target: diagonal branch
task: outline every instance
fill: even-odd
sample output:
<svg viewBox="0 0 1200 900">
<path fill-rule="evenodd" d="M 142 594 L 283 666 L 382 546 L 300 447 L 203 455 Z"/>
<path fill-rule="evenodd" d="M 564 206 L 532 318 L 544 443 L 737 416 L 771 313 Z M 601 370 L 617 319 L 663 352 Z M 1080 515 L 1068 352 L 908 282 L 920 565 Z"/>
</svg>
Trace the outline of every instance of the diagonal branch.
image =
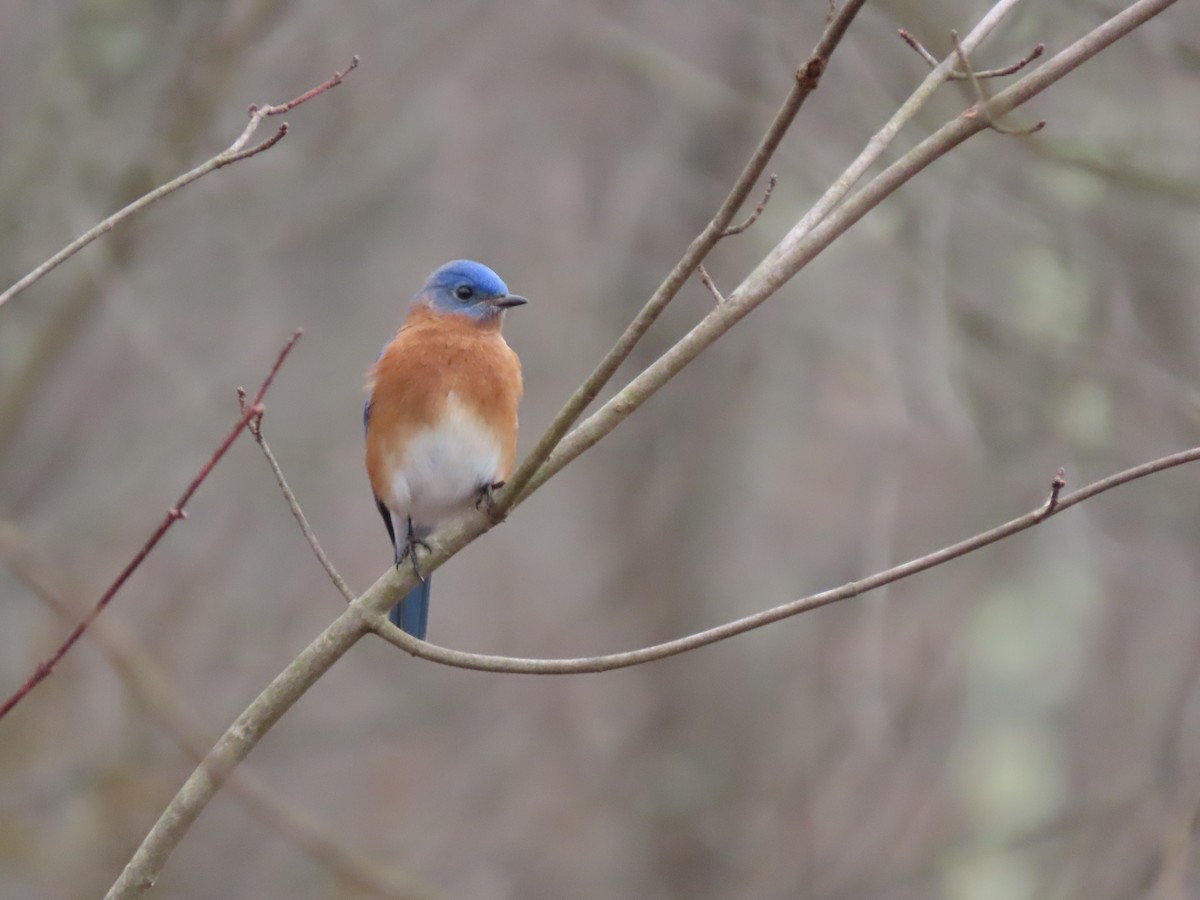
<svg viewBox="0 0 1200 900">
<path fill-rule="evenodd" d="M 825 193 L 789 232 L 788 241 L 797 242 L 823 220 L 849 193 L 852 188 L 880 158 L 904 125 L 908 123 L 940 87 L 953 77 L 954 61 L 948 58 L 934 68 L 880 130 L 869 140 L 860 154 L 834 182 Z M 972 52 L 1023 0 L 999 0 L 981 19 L 961 42 L 965 52 Z"/>
<path fill-rule="evenodd" d="M 106 900 L 142 896 L 152 887 L 172 851 L 210 800 L 226 782 L 232 769 L 247 756 L 276 721 L 370 629 L 353 603 L 277 676 L 227 730 L 185 782 L 106 895 Z"/>
<path fill-rule="evenodd" d="M 262 413 L 258 413 L 249 421 L 248 428 L 264 455 L 289 508 L 302 533 L 320 564 L 332 582 L 348 603 L 355 599 L 355 595 L 328 557 L 310 525 L 278 462 L 266 441 L 262 431 Z M 238 396 L 243 412 L 246 407 L 246 393 L 242 388 L 238 388 Z"/>
<path fill-rule="evenodd" d="M 807 214 L 730 295 L 679 341 L 567 436 L 531 481 L 525 492 L 526 496 L 615 428 L 728 330 L 771 296 L 802 268 L 878 204 L 942 156 L 971 137 L 987 129 L 991 121 L 1027 102 L 1144 22 L 1171 6 L 1177 0 L 1139 0 L 1053 57 L 1043 65 L 991 99 L 982 111 L 978 105 L 972 106 L 892 164 L 810 230 L 801 227 L 813 214 Z M 463 544 L 461 527 L 445 536 L 445 544 L 457 549 Z M 426 565 L 442 562 L 441 553 L 433 555 Z"/>
<path fill-rule="evenodd" d="M 865 0 L 847 0 L 843 7 L 834 14 L 808 61 L 797 70 L 792 88 L 725 200 L 705 229 L 689 245 L 684 254 L 596 368 L 570 398 L 496 498 L 492 514 L 497 522 L 520 500 L 531 480 L 583 412 L 598 395 L 646 332 L 719 241 L 725 236 L 734 216 L 743 205 L 808 96 L 816 89 L 828 62 Z"/>
<path fill-rule="evenodd" d="M 721 237 L 725 238 L 738 235 L 744 232 L 754 225 L 764 212 L 777 185 L 778 175 L 773 174 L 768 177 L 767 184 L 762 199 L 756 208 L 744 221 L 737 225 L 728 227 L 723 230 Z"/>
<path fill-rule="evenodd" d="M 377 862 L 325 832 L 312 818 L 288 806 L 262 782 L 247 772 L 240 772 L 227 783 L 232 795 L 265 827 L 278 834 L 345 883 L 370 896 L 394 900 L 430 898 L 434 895 L 408 874 Z M 204 758 L 207 739 L 193 712 L 187 708 L 171 685 L 167 674 L 120 624 L 103 617 L 94 623 L 90 633 L 128 689 L 135 695 L 149 717 L 174 739 L 188 756 L 198 763 Z M 34 558 L 25 538 L 16 528 L 0 520 L 0 561 L 18 581 L 22 582 L 48 606 L 67 620 L 75 619 L 75 604 L 67 599 L 73 592 L 55 579 L 49 569 Z"/>
<path fill-rule="evenodd" d="M 255 416 L 261 414 L 263 398 L 284 361 L 301 335 L 298 330 L 283 348 L 251 404 L 244 407 L 241 416 L 209 459 L 201 468 L 173 506 L 166 513 L 164 519 L 101 596 L 89 614 L 79 622 L 51 657 L 38 664 L 25 683 L 0 706 L 0 719 L 13 709 L 38 684 L 51 674 L 55 666 L 74 645 L 158 544 L 174 523 L 186 517 L 185 506 L 192 496 Z"/>
<path fill-rule="evenodd" d="M 147 193 L 104 220 L 66 246 L 0 294 L 0 307 L 35 283 L 85 247 L 126 220 L 158 200 L 182 188 L 215 170 L 248 158 L 270 149 L 286 135 L 288 128 L 286 121 L 279 127 L 274 135 L 258 145 L 247 149 L 247 145 L 264 118 L 286 112 L 340 84 L 346 75 L 357 67 L 359 61 L 356 55 L 348 68 L 333 75 L 329 80 L 286 103 L 278 105 L 251 106 L 249 121 L 237 139 L 225 150 L 189 171 Z"/>
<path fill-rule="evenodd" d="M 1009 76 L 1019 71 L 1041 56 L 1045 51 L 1045 44 L 1037 43 L 1028 54 L 1015 62 L 1006 66 L 985 70 L 976 70 L 965 72 L 959 69 L 953 70 L 948 77 L 952 80 L 985 79 Z M 925 61 L 930 68 L 936 68 L 940 62 L 922 45 L 918 39 L 905 29 L 901 28 L 898 32 L 899 36 Z M 957 44 L 957 34 L 952 30 L 955 43 Z"/>
<path fill-rule="evenodd" d="M 981 82 L 982 78 L 987 77 L 985 73 L 977 73 L 960 43 L 956 30 L 951 29 L 950 34 L 959 63 L 960 70 L 971 84 L 978 104 L 983 105 L 990 99 Z M 998 133 L 1016 136 L 1027 136 L 1042 130 L 1047 124 L 1045 120 L 1040 120 L 1032 126 L 1025 128 L 1013 128 L 1002 125 L 995 121 L 989 121 L 989 127 Z M 1022 68 L 1024 63 L 1017 65 L 1016 69 Z M 998 71 L 1006 71 L 1014 67 L 1009 67 Z"/>
</svg>

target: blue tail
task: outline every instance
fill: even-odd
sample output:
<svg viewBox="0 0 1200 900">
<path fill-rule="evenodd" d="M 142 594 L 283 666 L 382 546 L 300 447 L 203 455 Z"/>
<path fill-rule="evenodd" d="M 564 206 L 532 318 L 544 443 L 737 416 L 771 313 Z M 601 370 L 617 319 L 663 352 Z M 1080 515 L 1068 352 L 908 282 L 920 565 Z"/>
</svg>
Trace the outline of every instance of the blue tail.
<svg viewBox="0 0 1200 900">
<path fill-rule="evenodd" d="M 423 582 L 417 584 L 402 601 L 389 611 L 389 620 L 403 631 L 419 639 L 424 640 L 427 632 L 428 617 L 431 583 L 431 576 L 427 575 Z"/>
</svg>

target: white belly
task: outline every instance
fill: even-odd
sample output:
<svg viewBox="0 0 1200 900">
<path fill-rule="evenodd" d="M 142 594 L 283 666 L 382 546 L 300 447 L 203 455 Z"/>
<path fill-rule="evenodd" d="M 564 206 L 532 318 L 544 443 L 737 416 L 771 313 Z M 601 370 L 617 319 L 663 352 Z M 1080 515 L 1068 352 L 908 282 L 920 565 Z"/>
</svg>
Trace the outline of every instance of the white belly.
<svg viewBox="0 0 1200 900">
<path fill-rule="evenodd" d="M 441 520 L 473 503 L 481 486 L 499 480 L 502 448 L 495 436 L 451 393 L 447 398 L 445 412 L 439 425 L 416 434 L 410 441 L 401 464 L 395 471 L 391 486 L 393 503 L 387 504 L 396 512 L 409 517 L 420 528 L 431 528 Z"/>
</svg>

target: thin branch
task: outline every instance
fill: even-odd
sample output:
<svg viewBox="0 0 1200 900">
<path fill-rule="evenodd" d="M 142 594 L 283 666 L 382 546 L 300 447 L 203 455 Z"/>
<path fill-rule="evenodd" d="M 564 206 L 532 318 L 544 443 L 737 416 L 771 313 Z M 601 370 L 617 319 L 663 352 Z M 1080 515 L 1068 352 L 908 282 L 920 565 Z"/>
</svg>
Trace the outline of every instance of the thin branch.
<svg viewBox="0 0 1200 900">
<path fill-rule="evenodd" d="M 923 46 L 918 39 L 905 29 L 898 29 L 898 35 L 916 52 L 920 55 L 930 68 L 936 68 L 939 64 L 939 60 L 935 57 Z"/>
<path fill-rule="evenodd" d="M 412 876 L 371 859 L 325 832 L 311 817 L 286 805 L 274 792 L 250 773 L 242 770 L 229 779 L 228 789 L 264 827 L 274 831 L 346 884 L 375 897 L 403 900 L 433 896 L 429 890 L 417 884 Z M 194 713 L 188 709 L 170 683 L 168 675 L 119 623 L 104 617 L 93 623 L 90 635 L 151 720 L 168 733 L 194 762 L 202 762 L 209 742 Z M 76 593 L 61 585 L 46 566 L 35 559 L 23 535 L 13 526 L 0 521 L 0 560 L 8 571 L 64 619 L 75 620 L 75 604 L 66 598 Z"/>
<path fill-rule="evenodd" d="M 731 294 L 680 340 L 567 436 L 531 481 L 524 494 L 529 494 L 620 424 L 715 341 L 772 295 L 802 268 L 888 196 L 955 147 L 987 128 L 987 121 L 1024 104 L 1150 18 L 1170 7 L 1177 0 L 1139 0 L 988 101 L 985 112 L 973 105 L 901 157 L 810 230 L 802 227 L 825 202 L 824 197 Z M 476 535 L 477 522 L 461 523 L 433 536 L 431 542 L 455 552 Z M 430 568 L 445 560 L 440 551 L 423 562 Z"/>
<path fill-rule="evenodd" d="M 264 118 L 288 111 L 340 84 L 345 75 L 359 65 L 356 55 L 350 66 L 324 83 L 281 105 L 251 106 L 249 121 L 237 139 L 225 150 L 189 171 L 147 193 L 104 220 L 66 246 L 0 294 L 0 307 L 35 283 L 85 247 L 126 220 L 158 200 L 181 189 L 212 171 L 261 153 L 277 144 L 287 134 L 287 123 L 283 124 L 272 137 L 255 147 L 246 150 L 247 144 Z"/>
<path fill-rule="evenodd" d="M 880 158 L 902 129 L 916 114 L 942 85 L 952 77 L 953 61 L 949 59 L 937 64 L 929 74 L 889 120 L 867 143 L 857 158 L 833 183 L 813 206 L 789 232 L 787 237 L 763 264 L 773 263 L 775 253 L 785 246 L 797 244 L 832 212 L 834 208 L 847 196 L 852 188 Z M 961 42 L 968 53 L 972 52 L 1023 0 L 999 0 L 983 17 Z"/>
<path fill-rule="evenodd" d="M 987 79 L 1010 76 L 1018 72 L 1043 55 L 1046 48 L 1044 43 L 1038 43 L 1031 49 L 1030 53 L 1008 66 L 978 71 L 975 74 L 977 78 Z"/>
<path fill-rule="evenodd" d="M 285 137 L 289 128 L 288 123 L 284 122 L 279 127 L 274 135 L 256 146 L 242 150 L 225 159 L 221 160 L 214 168 L 221 168 L 252 157 L 268 150 Z"/>
<path fill-rule="evenodd" d="M 700 264 L 697 269 L 700 278 L 705 287 L 709 290 L 717 304 L 724 304 L 725 298 L 716 286 L 713 280 L 704 265 Z"/>
<path fill-rule="evenodd" d="M 207 803 L 226 782 L 232 769 L 243 759 L 275 723 L 318 679 L 368 631 L 356 605 L 351 605 L 291 662 L 231 725 L 185 782 L 106 895 L 106 900 L 142 896 L 153 886 L 171 852 L 186 833 Z"/>
<path fill-rule="evenodd" d="M 1046 48 L 1044 44 L 1038 43 L 1032 49 L 1029 54 L 1010 65 L 998 68 L 969 72 L 955 69 L 950 72 L 948 78 L 952 80 L 966 80 L 972 77 L 979 79 L 986 79 L 1004 77 L 1014 74 L 1044 54 Z M 939 66 L 939 61 L 922 45 L 918 39 L 905 29 L 901 28 L 897 33 L 912 49 L 919 54 L 931 69 Z"/>
<path fill-rule="evenodd" d="M 771 174 L 768 179 L 768 183 L 761 201 L 749 217 L 740 224 L 725 229 L 722 233 L 722 238 L 730 237 L 742 233 L 752 226 L 760 218 L 769 202 L 777 183 L 777 175 Z"/>
<path fill-rule="evenodd" d="M 350 64 L 346 69 L 336 72 L 325 82 L 307 91 L 295 98 L 283 104 L 263 107 L 260 111 L 257 106 L 252 106 L 250 110 L 251 115 L 261 111 L 263 116 L 272 116 L 286 113 L 314 98 L 343 83 L 345 76 L 358 67 L 360 62 L 359 55 L 354 55 Z"/>
<path fill-rule="evenodd" d="M 262 431 L 262 413 L 253 417 L 247 427 L 262 451 L 272 471 L 285 500 L 304 537 L 333 584 L 348 602 L 352 602 L 356 596 L 331 562 L 311 527 L 278 462 L 266 441 Z M 246 394 L 243 388 L 237 388 L 237 394 L 243 410 L 246 406 Z"/>
<path fill-rule="evenodd" d="M 707 226 L 690 244 L 683 255 L 607 354 L 554 418 L 535 446 L 508 481 L 506 488 L 496 496 L 495 508 L 502 517 L 526 494 L 529 483 L 583 412 L 598 395 L 646 332 L 721 238 L 762 174 L 807 97 L 816 89 L 828 61 L 866 0 L 848 0 L 832 17 L 809 60 L 797 70 L 791 90 L 719 209 Z"/>
<path fill-rule="evenodd" d="M 974 69 L 960 43 L 956 31 L 952 29 L 950 34 L 961 70 L 970 81 L 976 97 L 977 102 L 982 108 L 989 98 L 980 81 L 981 76 Z M 1045 120 L 1040 120 L 1032 126 L 1025 128 L 1013 128 L 1004 126 L 993 120 L 989 120 L 988 125 L 992 130 L 1002 134 L 1017 136 L 1027 136 L 1042 130 L 1047 124 Z"/>
<path fill-rule="evenodd" d="M 1052 480 L 1050 493 L 1045 503 L 1040 510 L 1040 515 L 1044 518 L 1053 514 L 1059 507 L 1061 490 L 1066 486 L 1065 469 L 1060 466 L 1057 470 Z"/>
<path fill-rule="evenodd" d="M 416 656 L 450 666 L 481 671 L 532 674 L 571 674 L 600 672 L 629 667 L 663 659 L 705 646 L 832 603 L 848 599 L 896 582 L 966 555 L 1028 529 L 1069 508 L 1115 488 L 1165 470 L 1200 460 L 1200 446 L 1121 471 L 1064 496 L 1058 495 L 1064 480 L 1055 475 L 1052 490 L 1053 504 L 1047 503 L 1024 515 L 947 547 L 834 589 L 818 593 L 688 636 L 638 650 L 593 657 L 565 659 L 537 659 L 484 655 L 452 650 L 417 640 L 390 624 L 382 612 L 373 614 L 370 627 L 384 639 Z M 369 606 L 372 589 L 354 605 Z"/>
<path fill-rule="evenodd" d="M 104 592 L 89 614 L 78 623 L 52 656 L 38 664 L 25 683 L 0 706 L 1 719 L 53 671 L 54 667 L 74 645 L 158 544 L 174 523 L 186 517 L 185 506 L 192 496 L 255 416 L 261 414 L 263 398 L 279 369 L 301 334 L 297 331 L 283 348 L 251 404 L 244 407 L 241 416 L 218 447 L 200 469 L 174 505 L 169 508 L 162 521 L 138 551 Z"/>
</svg>

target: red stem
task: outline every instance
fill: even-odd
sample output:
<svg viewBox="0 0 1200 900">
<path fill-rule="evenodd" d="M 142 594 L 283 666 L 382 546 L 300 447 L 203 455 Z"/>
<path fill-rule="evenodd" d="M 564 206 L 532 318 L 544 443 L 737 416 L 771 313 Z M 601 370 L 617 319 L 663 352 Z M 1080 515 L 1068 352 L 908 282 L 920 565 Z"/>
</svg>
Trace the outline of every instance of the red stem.
<svg viewBox="0 0 1200 900">
<path fill-rule="evenodd" d="M 185 506 L 202 483 L 248 425 L 263 413 L 262 400 L 284 361 L 302 334 L 299 328 L 281 351 L 251 404 L 245 405 L 240 418 L 205 464 L 201 468 L 174 505 L 167 512 L 164 518 L 141 548 L 104 592 L 90 613 L 78 623 L 52 656 L 38 664 L 25 683 L 0 706 L 1 719 L 52 672 L 55 666 L 74 645 L 152 551 L 175 522 L 186 517 Z"/>
</svg>

